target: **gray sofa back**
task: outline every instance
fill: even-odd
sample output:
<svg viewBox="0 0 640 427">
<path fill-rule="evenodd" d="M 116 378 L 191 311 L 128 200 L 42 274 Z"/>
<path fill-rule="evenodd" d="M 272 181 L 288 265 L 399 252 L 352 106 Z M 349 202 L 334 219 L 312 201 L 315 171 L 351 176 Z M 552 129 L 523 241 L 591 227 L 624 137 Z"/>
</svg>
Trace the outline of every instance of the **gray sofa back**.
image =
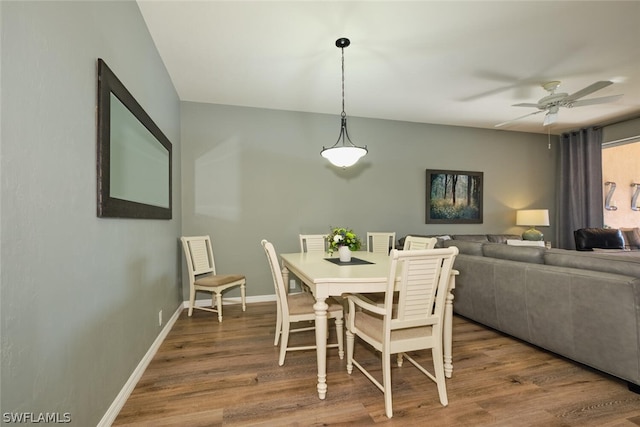
<svg viewBox="0 0 640 427">
<path fill-rule="evenodd" d="M 448 247 L 448 242 L 452 240 L 461 241 L 478 242 L 505 243 L 509 240 L 520 240 L 522 236 L 511 234 L 449 234 L 431 235 L 411 234 L 412 236 L 419 237 L 433 237 L 437 238 L 436 248 Z M 397 247 L 401 249 L 404 245 L 405 236 L 398 240 Z"/>
<path fill-rule="evenodd" d="M 494 243 L 478 241 L 456 240 L 448 240 L 444 241 L 444 247 L 454 246 L 458 247 L 460 254 L 488 257 L 513 261 L 526 262 L 537 264 L 543 264 L 544 260 L 545 248 L 540 247 L 513 246 L 500 243 Z"/>
<path fill-rule="evenodd" d="M 547 249 L 543 247 L 514 246 L 504 244 L 479 241 L 451 239 L 443 242 L 444 247 L 457 246 L 460 254 L 485 257 L 536 264 L 545 264 L 553 266 L 564 267 L 618 274 L 640 278 L 640 252 L 625 251 L 595 252 L 576 251 L 560 249 Z"/>
<path fill-rule="evenodd" d="M 633 277 L 640 278 L 640 254 L 637 252 L 625 252 L 621 251 L 614 254 L 608 254 L 600 252 L 583 252 L 559 249 L 548 249 L 544 255 L 544 260 L 545 264 L 587 270 L 604 272 L 624 275 Z"/>
<path fill-rule="evenodd" d="M 636 384 L 640 384 L 640 279 L 633 276 L 596 271 L 592 268 L 595 260 L 565 258 L 564 262 L 576 262 L 576 268 L 525 262 L 516 262 L 505 259 L 467 255 L 462 253 L 456 258 L 455 267 L 459 272 L 456 281 L 454 308 L 456 313 L 536 345 Z M 559 253 L 549 258 L 560 261 Z M 581 267 L 583 262 L 589 262 L 590 268 Z M 523 247 L 511 247 L 519 252 Z M 596 262 L 607 263 L 602 259 Z"/>
<path fill-rule="evenodd" d="M 483 244 L 483 256 L 488 257 L 523 262 L 527 262 L 537 264 L 544 264 L 544 254 L 546 250 L 544 247 L 513 246 L 496 243 Z"/>
<path fill-rule="evenodd" d="M 460 254 L 464 254 L 478 256 L 483 256 L 483 249 L 484 243 L 480 241 L 451 240 L 444 240 L 442 246 L 447 248 L 451 246 L 456 246 L 458 249 Z"/>
</svg>

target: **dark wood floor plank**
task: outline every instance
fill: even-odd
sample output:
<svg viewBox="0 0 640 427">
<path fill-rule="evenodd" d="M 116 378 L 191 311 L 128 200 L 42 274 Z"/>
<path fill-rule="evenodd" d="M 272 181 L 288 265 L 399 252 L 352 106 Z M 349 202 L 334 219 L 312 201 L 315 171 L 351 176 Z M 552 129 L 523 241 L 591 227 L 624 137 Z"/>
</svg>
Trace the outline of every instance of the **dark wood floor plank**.
<svg viewBox="0 0 640 427">
<path fill-rule="evenodd" d="M 447 382 L 449 405 L 444 408 L 439 402 L 436 386 L 408 362 L 392 369 L 394 418 L 385 417 L 383 394 L 355 368 L 351 375 L 346 373 L 346 361 L 338 358 L 337 349 L 328 349 L 327 367 L 329 391 L 325 400 L 318 399 L 316 391 L 316 360 L 314 351 L 289 352 L 283 367 L 278 366 L 278 348 L 273 345 L 275 322 L 275 303 L 249 304 L 244 314 L 237 306 L 226 309 L 223 324 L 211 313 L 198 311 L 190 318 L 183 312 L 164 341 L 115 421 L 114 426 L 359 426 L 363 425 L 496 426 L 640 426 L 640 395 L 628 391 L 624 382 L 552 354 L 459 317 L 454 316 L 454 375 Z M 380 356 L 358 341 L 355 353 L 376 376 L 381 374 Z M 313 331 L 291 335 L 292 343 L 314 343 Z M 430 367 L 430 352 L 412 354 L 419 361 Z M 330 329 L 330 339 L 335 341 L 335 330 Z"/>
</svg>

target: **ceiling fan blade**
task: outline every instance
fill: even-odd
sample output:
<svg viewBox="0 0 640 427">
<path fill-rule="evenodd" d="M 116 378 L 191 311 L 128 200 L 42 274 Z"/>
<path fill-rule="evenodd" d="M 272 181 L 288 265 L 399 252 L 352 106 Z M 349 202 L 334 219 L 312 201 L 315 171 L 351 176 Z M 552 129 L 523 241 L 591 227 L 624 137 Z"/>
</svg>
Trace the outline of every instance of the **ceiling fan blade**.
<svg viewBox="0 0 640 427">
<path fill-rule="evenodd" d="M 534 103 L 521 103 L 517 104 L 513 104 L 512 106 L 523 107 L 537 108 L 538 106 L 538 104 Z"/>
<path fill-rule="evenodd" d="M 539 110 L 532 113 L 527 114 L 523 116 L 518 117 L 514 119 L 509 120 L 498 124 L 493 127 L 500 127 L 511 123 L 522 119 L 533 115 L 538 114 L 546 110 Z"/>
<path fill-rule="evenodd" d="M 614 83 L 610 81 L 598 81 L 568 96 L 563 100 L 566 102 L 570 102 L 576 100 L 594 92 L 604 88 Z"/>
<path fill-rule="evenodd" d="M 607 103 L 616 101 L 624 95 L 614 95 L 610 96 L 581 100 L 570 102 L 567 106 L 569 108 L 596 104 Z"/>
</svg>

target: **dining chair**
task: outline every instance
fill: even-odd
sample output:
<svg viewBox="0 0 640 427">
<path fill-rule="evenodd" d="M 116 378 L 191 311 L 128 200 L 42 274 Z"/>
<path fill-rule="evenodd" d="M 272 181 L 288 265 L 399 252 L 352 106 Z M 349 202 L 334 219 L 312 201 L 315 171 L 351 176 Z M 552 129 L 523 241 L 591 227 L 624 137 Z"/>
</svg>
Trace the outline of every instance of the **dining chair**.
<svg viewBox="0 0 640 427">
<path fill-rule="evenodd" d="M 396 232 L 367 232 L 367 249 L 369 252 L 389 254 L 390 250 L 395 248 L 395 244 Z"/>
<path fill-rule="evenodd" d="M 407 235 L 404 242 L 403 250 L 412 250 L 433 249 L 437 243 L 437 238 L 433 237 L 429 238 L 430 237 L 422 237 Z"/>
<path fill-rule="evenodd" d="M 390 255 L 392 259 L 383 306 L 372 304 L 356 295 L 348 295 L 348 312 L 346 338 L 347 342 L 347 372 L 351 375 L 354 365 L 383 392 L 385 401 L 385 412 L 388 418 L 393 417 L 391 375 L 391 354 L 402 355 L 427 377 L 436 383 L 440 402 L 444 406 L 448 405 L 445 379 L 443 355 L 443 329 L 445 304 L 451 271 L 458 252 L 456 247 L 441 249 L 402 251 L 392 250 Z M 356 336 L 378 351 L 382 353 L 382 378 L 381 382 L 368 371 L 354 357 L 354 344 Z M 433 366 L 432 371 L 427 370 L 407 352 L 430 349 Z M 394 290 L 397 291 L 397 301 L 394 305 Z M 399 367 L 402 367 L 402 358 L 398 358 Z"/>
<path fill-rule="evenodd" d="M 301 322 L 315 321 L 315 311 L 313 307 L 316 302 L 315 298 L 309 293 L 303 293 L 288 294 L 273 244 L 263 239 L 261 243 L 264 249 L 272 274 L 276 294 L 277 310 L 276 328 L 274 346 L 280 339 L 279 366 L 284 364 L 287 351 L 309 350 L 316 349 L 315 345 L 288 347 L 289 333 L 305 331 L 316 329 L 312 327 L 299 327 L 292 330 L 291 325 Z M 335 323 L 337 338 L 337 343 L 327 345 L 327 348 L 338 348 L 340 360 L 344 358 L 343 335 L 344 316 L 343 306 L 331 298 L 325 300 L 328 305 L 327 319 L 335 319 Z"/>
<path fill-rule="evenodd" d="M 437 242 L 437 238 L 432 238 L 412 236 L 408 235 L 405 239 L 403 247 L 403 250 L 416 250 L 433 249 Z M 362 299 L 366 299 L 371 303 L 381 306 L 384 304 L 385 296 L 385 292 L 377 292 L 375 293 L 368 293 L 365 295 L 361 295 Z M 398 356 L 399 364 L 401 359 L 401 355 Z"/>
<path fill-rule="evenodd" d="M 300 248 L 301 252 L 326 252 L 326 241 L 327 235 L 317 234 L 299 234 L 300 244 Z"/>
<path fill-rule="evenodd" d="M 182 236 L 181 240 L 187 264 L 190 288 L 190 292 L 188 316 L 192 316 L 193 309 L 198 309 L 218 313 L 218 320 L 222 323 L 222 293 L 228 289 L 238 286 L 240 287 L 241 296 L 242 310 L 246 312 L 246 294 L 245 290 L 246 284 L 245 276 L 240 274 L 217 274 L 215 264 L 210 236 L 198 236 L 188 237 Z M 195 305 L 195 298 L 197 291 L 203 291 L 212 293 L 212 302 L 211 307 L 200 307 Z"/>
<path fill-rule="evenodd" d="M 327 253 L 327 243 L 326 241 L 327 235 L 317 234 L 299 234 L 300 246 L 300 251 L 305 253 L 308 252 L 314 252 Z M 299 286 L 302 291 L 309 293 L 310 289 L 302 282 L 297 279 L 296 278 L 296 282 L 299 283 Z"/>
</svg>

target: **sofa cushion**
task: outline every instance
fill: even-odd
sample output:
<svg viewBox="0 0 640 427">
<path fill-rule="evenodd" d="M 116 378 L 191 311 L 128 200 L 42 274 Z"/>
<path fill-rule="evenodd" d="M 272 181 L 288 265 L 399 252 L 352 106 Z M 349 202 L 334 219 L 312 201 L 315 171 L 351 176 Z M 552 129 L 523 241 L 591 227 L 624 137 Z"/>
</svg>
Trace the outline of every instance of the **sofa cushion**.
<svg viewBox="0 0 640 427">
<path fill-rule="evenodd" d="M 456 246 L 459 250 L 459 253 L 469 255 L 479 256 L 483 256 L 483 242 L 452 239 L 443 241 L 444 247 Z"/>
<path fill-rule="evenodd" d="M 489 241 L 486 234 L 457 234 L 455 235 L 451 235 L 451 238 L 455 240 L 466 241 L 483 242 L 487 242 Z"/>
<path fill-rule="evenodd" d="M 520 235 L 508 234 L 487 234 L 487 238 L 489 242 L 498 243 L 506 243 L 508 239 L 509 240 L 521 240 L 521 236 Z"/>
<path fill-rule="evenodd" d="M 544 264 L 566 267 L 617 274 L 640 278 L 640 252 L 619 252 L 608 254 L 601 252 L 584 252 L 559 249 L 548 249 L 544 255 Z"/>
<path fill-rule="evenodd" d="M 540 247 L 514 246 L 496 243 L 488 243 L 483 245 L 483 255 L 486 257 L 496 258 L 521 262 L 527 262 L 537 264 L 544 264 L 544 255 L 546 248 Z"/>
</svg>

